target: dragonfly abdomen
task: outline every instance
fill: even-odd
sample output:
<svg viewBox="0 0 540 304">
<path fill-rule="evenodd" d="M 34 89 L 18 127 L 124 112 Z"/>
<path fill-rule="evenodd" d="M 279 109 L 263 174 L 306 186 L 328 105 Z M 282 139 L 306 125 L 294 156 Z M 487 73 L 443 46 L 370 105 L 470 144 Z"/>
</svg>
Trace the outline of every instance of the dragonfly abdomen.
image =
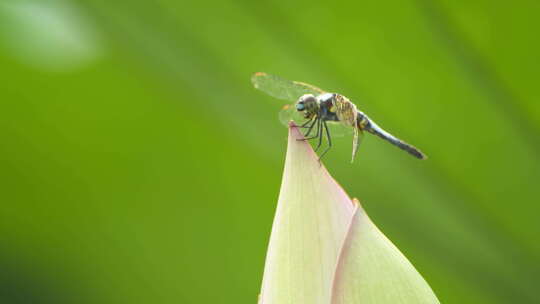
<svg viewBox="0 0 540 304">
<path fill-rule="evenodd" d="M 362 129 L 381 138 L 394 145 L 407 152 L 415 157 L 419 159 L 425 159 L 428 157 L 415 147 L 395 137 L 381 128 L 371 120 L 364 116 L 363 118 L 366 122 Z M 361 121 L 359 119 L 359 124 Z"/>
</svg>

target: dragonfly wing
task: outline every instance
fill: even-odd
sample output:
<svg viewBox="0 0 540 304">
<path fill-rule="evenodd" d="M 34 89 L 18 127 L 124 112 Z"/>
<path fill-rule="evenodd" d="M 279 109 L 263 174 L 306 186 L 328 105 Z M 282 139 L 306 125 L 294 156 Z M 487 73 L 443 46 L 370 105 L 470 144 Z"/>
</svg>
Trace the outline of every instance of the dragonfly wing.
<svg viewBox="0 0 540 304">
<path fill-rule="evenodd" d="M 297 111 L 293 104 L 292 105 L 286 104 L 279 113 L 279 119 L 282 124 L 287 127 L 289 126 L 289 121 L 293 121 L 298 125 L 300 125 L 304 123 L 306 119 L 302 116 L 301 112 Z"/>
<path fill-rule="evenodd" d="M 327 121 L 327 124 L 332 137 L 339 137 L 350 136 L 354 134 L 354 128 L 350 126 L 348 126 L 340 122 L 334 121 Z"/>
<path fill-rule="evenodd" d="M 316 96 L 325 93 L 324 91 L 312 85 L 296 81 L 287 80 L 278 76 L 260 72 L 256 72 L 251 79 L 254 87 L 273 97 L 292 102 L 296 102 L 301 95 L 308 94 L 312 94 Z"/>
<path fill-rule="evenodd" d="M 351 163 L 354 162 L 355 157 L 357 153 L 359 146 L 363 138 L 363 131 L 358 128 L 354 127 L 353 130 L 353 143 L 352 156 Z"/>
</svg>

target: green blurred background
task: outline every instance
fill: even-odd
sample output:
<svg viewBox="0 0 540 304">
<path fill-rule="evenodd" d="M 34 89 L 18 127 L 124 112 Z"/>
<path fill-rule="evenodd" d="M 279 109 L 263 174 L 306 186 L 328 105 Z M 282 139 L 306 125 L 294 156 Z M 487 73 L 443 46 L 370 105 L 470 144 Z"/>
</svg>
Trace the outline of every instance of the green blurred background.
<svg viewBox="0 0 540 304">
<path fill-rule="evenodd" d="M 0 4 L 0 176 L 1 186 L 0 233 L 0 303 L 255 303 L 261 282 L 264 259 L 281 178 L 287 132 L 276 119 L 281 103 L 253 89 L 249 80 L 252 72 L 263 71 L 311 83 L 346 95 L 387 130 L 421 148 L 431 158 L 421 162 L 375 137 L 365 136 L 356 164 L 350 165 L 350 138 L 339 138 L 325 162 L 329 170 L 351 196 L 358 197 L 378 225 L 423 274 L 443 303 L 539 303 L 540 251 L 539 233 L 540 127 L 540 41 L 538 37 L 540 5 L 538 1 L 307 1 L 87 1 L 3 0 Z"/>
</svg>

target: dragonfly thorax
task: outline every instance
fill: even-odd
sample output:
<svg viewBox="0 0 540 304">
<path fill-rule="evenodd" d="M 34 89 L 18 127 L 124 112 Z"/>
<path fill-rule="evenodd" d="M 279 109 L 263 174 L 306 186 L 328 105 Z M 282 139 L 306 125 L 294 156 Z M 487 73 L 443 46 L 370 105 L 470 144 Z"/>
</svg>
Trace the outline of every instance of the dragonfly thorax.
<svg viewBox="0 0 540 304">
<path fill-rule="evenodd" d="M 320 94 L 317 98 L 320 104 L 325 104 L 332 103 L 333 100 L 336 94 L 332 93 L 323 93 L 325 94 Z"/>
</svg>

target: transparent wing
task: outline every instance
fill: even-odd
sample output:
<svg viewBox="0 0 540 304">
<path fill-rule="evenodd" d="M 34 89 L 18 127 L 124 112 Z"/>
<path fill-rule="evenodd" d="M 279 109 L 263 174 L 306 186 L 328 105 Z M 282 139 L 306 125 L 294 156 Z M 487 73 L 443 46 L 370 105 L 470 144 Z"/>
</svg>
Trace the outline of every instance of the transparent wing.
<svg viewBox="0 0 540 304">
<path fill-rule="evenodd" d="M 282 124 L 287 127 L 290 121 L 294 121 L 299 126 L 305 123 L 306 119 L 302 116 L 300 112 L 298 112 L 294 106 L 295 105 L 285 105 L 282 109 L 279 114 L 279 119 Z"/>
<path fill-rule="evenodd" d="M 345 125 L 340 122 L 331 121 L 327 121 L 327 125 L 328 125 L 331 136 L 340 137 L 346 136 L 350 136 L 354 134 L 354 128 L 350 126 Z"/>
<path fill-rule="evenodd" d="M 362 141 L 364 135 L 362 130 L 355 128 L 354 127 L 353 141 L 353 145 L 352 154 L 351 163 L 355 161 L 354 160 L 358 151 L 358 149 Z"/>
<path fill-rule="evenodd" d="M 296 81 L 287 80 L 278 76 L 260 72 L 256 72 L 251 79 L 255 88 L 260 90 L 273 97 L 292 102 L 296 102 L 301 95 L 308 94 L 312 94 L 316 96 L 325 93 L 324 91 L 312 85 Z"/>
</svg>

